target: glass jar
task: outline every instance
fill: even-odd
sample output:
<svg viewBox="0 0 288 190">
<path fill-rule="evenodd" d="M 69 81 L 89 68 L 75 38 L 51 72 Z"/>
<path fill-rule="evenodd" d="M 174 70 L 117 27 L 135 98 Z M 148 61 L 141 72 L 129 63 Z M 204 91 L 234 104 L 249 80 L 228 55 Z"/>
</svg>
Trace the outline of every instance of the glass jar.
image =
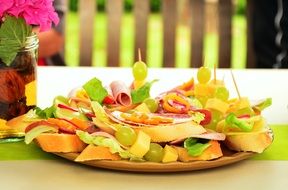
<svg viewBox="0 0 288 190">
<path fill-rule="evenodd" d="M 19 50 L 14 60 L 8 66 L 0 60 L 0 129 L 6 126 L 6 121 L 18 116 L 24 114 L 36 105 L 36 69 L 38 57 L 38 46 L 39 42 L 38 38 L 36 34 L 26 38 L 26 43 L 25 47 Z"/>
</svg>

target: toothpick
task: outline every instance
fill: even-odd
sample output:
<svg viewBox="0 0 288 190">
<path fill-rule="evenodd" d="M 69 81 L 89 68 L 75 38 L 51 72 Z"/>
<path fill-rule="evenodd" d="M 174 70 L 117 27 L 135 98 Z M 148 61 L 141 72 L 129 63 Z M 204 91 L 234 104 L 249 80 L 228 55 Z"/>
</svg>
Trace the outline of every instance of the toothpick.
<svg viewBox="0 0 288 190">
<path fill-rule="evenodd" d="M 230 70 L 233 81 L 235 87 L 238 95 L 238 98 L 241 99 L 240 93 L 235 79 L 233 74 L 232 70 Z"/>
<path fill-rule="evenodd" d="M 138 61 L 141 62 L 142 61 L 141 56 L 141 51 L 139 47 L 138 50 Z"/>
<path fill-rule="evenodd" d="M 216 74 L 216 64 L 214 62 L 214 84 L 218 83 L 217 82 L 216 79 L 217 81 Z"/>
</svg>

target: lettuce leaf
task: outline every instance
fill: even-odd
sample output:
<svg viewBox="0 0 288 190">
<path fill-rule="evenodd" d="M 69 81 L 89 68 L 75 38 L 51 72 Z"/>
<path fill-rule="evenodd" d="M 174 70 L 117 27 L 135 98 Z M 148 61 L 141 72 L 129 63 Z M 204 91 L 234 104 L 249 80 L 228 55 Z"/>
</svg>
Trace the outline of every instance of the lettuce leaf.
<svg viewBox="0 0 288 190">
<path fill-rule="evenodd" d="M 227 125 L 227 127 L 235 128 L 239 128 L 242 131 L 247 132 L 251 132 L 253 129 L 254 123 L 256 123 L 252 120 L 245 119 L 241 119 L 237 118 L 235 114 L 233 113 L 231 113 L 226 117 L 225 121 Z"/>
<path fill-rule="evenodd" d="M 102 82 L 98 79 L 97 78 L 93 78 L 83 85 L 83 89 L 85 90 L 89 97 L 92 101 L 96 101 L 100 103 L 101 103 L 108 94 L 107 90 L 102 86 Z"/>
<path fill-rule="evenodd" d="M 266 99 L 262 102 L 255 106 L 253 107 L 255 108 L 260 111 L 261 111 L 268 107 L 272 105 L 272 98 L 268 98 Z"/>
<path fill-rule="evenodd" d="M 115 139 L 99 136 L 93 136 L 88 133 L 83 131 L 77 130 L 76 133 L 82 141 L 86 143 L 87 144 L 92 144 L 97 146 L 101 146 L 109 148 L 110 152 L 114 154 L 114 153 L 118 153 L 119 154 L 121 158 L 125 159 L 136 160 L 140 160 L 142 159 L 138 158 L 132 154 L 127 150 L 124 150 L 120 145 Z"/>
<path fill-rule="evenodd" d="M 205 115 L 199 112 L 195 111 L 191 111 L 187 113 L 192 117 L 192 119 L 195 123 L 200 124 L 201 121 L 205 119 Z"/>
<path fill-rule="evenodd" d="M 114 122 L 110 120 L 110 119 L 107 115 L 107 114 L 103 108 L 98 102 L 94 101 L 92 101 L 91 104 L 92 109 L 96 117 L 94 118 L 93 119 L 94 124 L 96 120 L 97 120 L 104 124 L 110 128 L 114 130 L 116 130 L 123 125 Z M 104 127 L 98 125 L 99 128 Z"/>
<path fill-rule="evenodd" d="M 54 105 L 50 106 L 52 107 L 48 107 L 42 110 L 42 109 L 38 107 L 34 108 L 36 115 L 38 115 L 40 118 L 45 119 L 52 118 L 56 117 L 54 115 L 54 113 L 56 109 Z"/>
<path fill-rule="evenodd" d="M 131 95 L 133 104 L 136 104 L 141 103 L 146 99 L 150 97 L 150 91 L 152 84 L 158 81 L 159 80 L 153 80 L 153 81 L 145 83 L 143 86 L 136 90 L 132 90 Z"/>
<path fill-rule="evenodd" d="M 51 133 L 57 133 L 58 131 L 58 129 L 54 127 L 44 125 L 40 125 L 32 129 L 28 132 L 25 135 L 25 143 L 27 144 L 31 143 L 34 139 L 40 135 L 40 134 L 48 132 Z"/>
<path fill-rule="evenodd" d="M 211 146 L 211 144 L 209 144 L 209 140 L 199 139 L 191 138 L 187 138 L 184 142 L 184 147 L 187 151 L 190 156 L 196 157 L 201 155 L 207 148 Z"/>
</svg>

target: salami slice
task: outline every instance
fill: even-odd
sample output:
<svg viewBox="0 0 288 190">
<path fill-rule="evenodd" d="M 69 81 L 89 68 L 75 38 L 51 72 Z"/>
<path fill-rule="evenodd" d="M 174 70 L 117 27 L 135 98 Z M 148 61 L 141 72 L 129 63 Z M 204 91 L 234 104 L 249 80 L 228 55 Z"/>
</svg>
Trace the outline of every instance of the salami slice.
<svg viewBox="0 0 288 190">
<path fill-rule="evenodd" d="M 118 104 L 125 106 L 130 106 L 132 103 L 132 101 L 129 88 L 126 86 L 124 82 L 120 81 L 113 81 L 110 85 L 110 87 L 112 91 L 113 96 Z"/>
</svg>

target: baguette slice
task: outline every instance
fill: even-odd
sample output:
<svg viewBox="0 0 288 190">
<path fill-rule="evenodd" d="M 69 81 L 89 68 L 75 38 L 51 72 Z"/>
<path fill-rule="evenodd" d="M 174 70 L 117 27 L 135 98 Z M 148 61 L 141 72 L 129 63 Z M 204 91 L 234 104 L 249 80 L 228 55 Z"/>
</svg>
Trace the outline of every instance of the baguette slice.
<svg viewBox="0 0 288 190">
<path fill-rule="evenodd" d="M 36 139 L 37 142 L 44 151 L 49 152 L 61 152 L 65 153 L 72 152 L 81 152 L 86 146 L 86 144 L 85 143 L 81 141 L 77 135 L 69 134 L 59 134 L 41 133 Z"/>
<path fill-rule="evenodd" d="M 105 147 L 92 145 L 88 145 L 75 160 L 76 162 L 80 162 L 94 160 L 119 160 L 122 158 L 117 154 L 112 154 L 109 149 L 110 148 Z"/>
<path fill-rule="evenodd" d="M 226 135 L 225 144 L 229 149 L 237 151 L 252 152 L 261 153 L 272 143 L 273 139 L 273 134 L 271 129 L 268 129 L 270 130 L 260 132 L 235 134 Z"/>
<path fill-rule="evenodd" d="M 223 156 L 223 154 L 220 145 L 218 141 L 211 140 L 209 143 L 212 145 L 206 149 L 203 153 L 202 155 L 195 157 L 190 156 L 185 148 L 181 147 L 174 146 L 178 153 L 178 160 L 183 161 L 181 162 L 186 162 L 200 160 L 205 160 L 203 161 L 215 159 Z"/>
<path fill-rule="evenodd" d="M 6 124 L 8 128 L 16 130 L 20 132 L 25 132 L 26 127 L 32 123 L 36 121 L 27 121 L 27 114 L 25 114 L 20 116 L 19 116 L 12 119 L 8 121 L 7 122 Z"/>
<path fill-rule="evenodd" d="M 273 139 L 273 133 L 271 129 L 267 124 L 265 120 L 262 116 L 253 116 L 257 119 L 254 124 L 253 128 L 254 129 L 250 132 L 228 131 L 224 131 L 224 126 L 225 121 L 219 122 L 216 128 L 217 132 L 223 132 L 226 136 L 224 143 L 229 149 L 237 151 L 252 152 L 261 153 L 272 143 Z"/>
</svg>

